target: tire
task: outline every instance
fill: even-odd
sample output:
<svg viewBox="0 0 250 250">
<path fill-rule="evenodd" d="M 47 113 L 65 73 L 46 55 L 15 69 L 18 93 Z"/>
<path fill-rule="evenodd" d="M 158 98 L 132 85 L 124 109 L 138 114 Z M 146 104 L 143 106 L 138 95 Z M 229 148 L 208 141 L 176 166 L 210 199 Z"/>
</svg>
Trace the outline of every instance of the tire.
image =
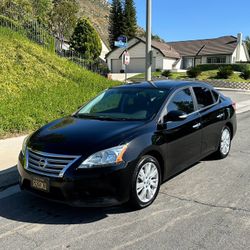
<svg viewBox="0 0 250 250">
<path fill-rule="evenodd" d="M 227 126 L 226 126 L 222 129 L 221 136 L 219 146 L 217 151 L 216 154 L 219 159 L 223 159 L 227 157 L 230 152 L 231 146 L 231 142 L 232 136 L 230 128 Z"/>
<path fill-rule="evenodd" d="M 133 207 L 137 209 L 141 209 L 151 205 L 157 196 L 160 188 L 161 180 L 161 171 L 160 166 L 156 158 L 153 157 L 149 155 L 144 155 L 140 160 L 136 167 L 133 175 L 131 193 L 130 202 L 133 206 Z"/>
</svg>

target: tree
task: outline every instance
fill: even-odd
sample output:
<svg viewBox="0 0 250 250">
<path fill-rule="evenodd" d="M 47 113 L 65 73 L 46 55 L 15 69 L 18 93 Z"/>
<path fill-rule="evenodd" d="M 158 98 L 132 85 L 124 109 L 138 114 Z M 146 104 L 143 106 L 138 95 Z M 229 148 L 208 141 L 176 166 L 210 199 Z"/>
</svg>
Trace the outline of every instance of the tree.
<svg viewBox="0 0 250 250">
<path fill-rule="evenodd" d="M 250 36 L 247 36 L 246 39 L 246 45 L 248 49 L 249 54 L 250 56 Z"/>
<path fill-rule="evenodd" d="M 22 23 L 31 18 L 32 14 L 32 6 L 30 0 L 2 0 L 0 3 L 1 11 L 4 15 L 12 19 L 22 22 Z"/>
<path fill-rule="evenodd" d="M 32 4 L 33 12 L 34 17 L 36 18 L 38 22 L 43 24 L 46 25 L 48 24 L 49 18 L 49 14 L 52 9 L 52 0 L 30 0 Z"/>
<path fill-rule="evenodd" d="M 125 35 L 130 39 L 136 36 L 137 30 L 136 10 L 135 8 L 134 1 L 132 0 L 125 0 L 124 5 L 124 13 L 125 31 Z"/>
<path fill-rule="evenodd" d="M 101 41 L 98 34 L 91 24 L 89 20 L 89 19 L 83 17 L 79 19 L 75 28 L 72 36 L 70 40 L 70 47 L 76 51 L 82 54 L 85 59 L 90 60 L 94 60 L 98 58 L 101 53 L 102 49 L 102 46 Z"/>
<path fill-rule="evenodd" d="M 58 38 L 61 43 L 61 48 L 63 42 L 65 38 L 69 38 L 76 24 L 77 18 L 78 8 L 78 4 L 77 0 L 55 0 L 57 1 L 53 1 L 53 7 L 50 14 L 50 18 L 49 25 L 50 23 L 50 28 L 54 34 Z"/>
<path fill-rule="evenodd" d="M 112 48 L 114 47 L 114 43 L 120 35 L 123 35 L 125 31 L 124 28 L 124 18 L 121 0 L 113 0 L 112 3 L 110 11 L 109 26 L 109 39 L 110 47 Z"/>
</svg>

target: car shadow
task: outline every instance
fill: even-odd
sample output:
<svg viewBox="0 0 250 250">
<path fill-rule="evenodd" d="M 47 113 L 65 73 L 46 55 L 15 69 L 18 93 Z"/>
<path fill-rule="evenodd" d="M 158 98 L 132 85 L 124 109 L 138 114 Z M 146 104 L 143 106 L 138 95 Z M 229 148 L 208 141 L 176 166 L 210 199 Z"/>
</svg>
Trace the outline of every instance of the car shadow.
<svg viewBox="0 0 250 250">
<path fill-rule="evenodd" d="M 104 208 L 78 208 L 46 200 L 35 196 L 29 193 L 22 191 L 2 199 L 0 199 L 0 217 L 10 220 L 19 222 L 39 224 L 85 224 L 90 223 L 104 219 L 110 214 L 117 214 L 128 213 L 134 211 L 127 205 Z"/>
<path fill-rule="evenodd" d="M 5 218 L 9 220 L 27 223 L 42 224 L 85 224 L 95 222 L 107 218 L 111 214 L 116 214 L 129 213 L 135 211 L 127 204 L 123 205 L 114 207 L 102 208 L 81 208 L 71 207 L 67 205 L 49 201 L 33 195 L 27 192 L 19 192 L 14 194 L 0 200 L 0 217 Z M 210 156 L 192 165 L 181 172 L 171 177 L 167 181 L 174 178 L 182 173 L 187 171 L 197 165 L 203 161 L 211 161 L 215 160 L 214 156 Z"/>
</svg>

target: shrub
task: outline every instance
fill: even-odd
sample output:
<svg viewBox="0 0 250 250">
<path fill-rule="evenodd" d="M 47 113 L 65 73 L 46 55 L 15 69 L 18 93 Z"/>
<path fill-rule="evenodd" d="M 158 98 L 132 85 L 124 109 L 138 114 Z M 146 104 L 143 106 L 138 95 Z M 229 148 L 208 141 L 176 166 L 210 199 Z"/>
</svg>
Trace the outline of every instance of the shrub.
<svg viewBox="0 0 250 250">
<path fill-rule="evenodd" d="M 161 72 L 161 69 L 157 68 L 156 71 L 157 72 Z"/>
<path fill-rule="evenodd" d="M 169 70 L 165 70 L 162 72 L 162 76 L 166 77 L 170 77 L 171 73 L 171 71 Z"/>
<path fill-rule="evenodd" d="M 222 79 L 227 79 L 231 76 L 233 75 L 233 70 L 231 66 L 224 66 L 220 67 L 217 73 L 217 78 Z"/>
<path fill-rule="evenodd" d="M 72 49 L 79 53 L 83 55 L 85 59 L 87 59 L 94 60 L 98 58 L 101 53 L 102 49 L 102 46 L 100 38 L 97 32 L 92 25 L 89 20 L 89 19 L 83 17 L 78 20 L 78 21 L 73 33 L 72 37 L 70 39 L 70 45 Z"/>
<path fill-rule="evenodd" d="M 250 79 L 250 70 L 246 70 L 242 72 L 240 76 L 242 78 L 246 80 Z"/>
<path fill-rule="evenodd" d="M 187 72 L 187 74 L 189 78 L 194 78 L 198 77 L 201 73 L 201 72 L 200 68 L 196 67 L 194 67 L 190 68 Z"/>
<path fill-rule="evenodd" d="M 250 69 L 250 63 L 239 63 L 235 64 L 222 64 L 224 65 L 218 64 L 206 64 L 198 65 L 197 68 L 198 68 L 202 71 L 218 70 L 220 67 L 224 66 L 228 66 L 232 67 L 233 71 L 243 72 L 244 71 L 248 69 Z"/>
</svg>

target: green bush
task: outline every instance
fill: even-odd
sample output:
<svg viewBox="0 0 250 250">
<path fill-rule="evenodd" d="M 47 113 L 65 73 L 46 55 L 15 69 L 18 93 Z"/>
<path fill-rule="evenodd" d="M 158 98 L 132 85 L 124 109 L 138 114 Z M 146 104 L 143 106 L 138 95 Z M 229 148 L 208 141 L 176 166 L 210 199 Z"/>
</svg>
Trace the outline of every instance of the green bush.
<svg viewBox="0 0 250 250">
<path fill-rule="evenodd" d="M 162 70 L 158 68 L 157 67 L 156 72 L 161 72 Z"/>
<path fill-rule="evenodd" d="M 240 76 L 242 78 L 246 80 L 250 79 L 250 70 L 246 70 L 242 72 Z"/>
<path fill-rule="evenodd" d="M 200 68 L 197 67 L 194 67 L 190 68 L 187 72 L 187 76 L 190 78 L 197 78 L 201 73 L 201 72 Z"/>
<path fill-rule="evenodd" d="M 218 70 L 217 74 L 217 78 L 222 79 L 227 79 L 231 76 L 232 76 L 234 72 L 233 71 L 232 67 L 230 66 L 221 66 Z"/>
<path fill-rule="evenodd" d="M 162 72 L 162 76 L 166 77 L 170 77 L 171 75 L 171 71 L 169 70 L 165 70 Z"/>
<path fill-rule="evenodd" d="M 250 63 L 238 63 L 236 64 L 206 64 L 198 65 L 197 68 L 198 68 L 202 71 L 218 70 L 220 67 L 224 66 L 228 66 L 232 67 L 233 71 L 243 72 L 244 71 L 248 69 L 250 69 Z"/>
<path fill-rule="evenodd" d="M 89 19 L 83 17 L 78 20 L 78 21 L 71 38 L 70 39 L 70 47 L 77 52 L 83 55 L 84 58 L 89 60 L 93 60 L 97 59 L 100 55 L 102 50 L 102 46 L 101 41 L 99 35 L 92 25 Z"/>
</svg>

